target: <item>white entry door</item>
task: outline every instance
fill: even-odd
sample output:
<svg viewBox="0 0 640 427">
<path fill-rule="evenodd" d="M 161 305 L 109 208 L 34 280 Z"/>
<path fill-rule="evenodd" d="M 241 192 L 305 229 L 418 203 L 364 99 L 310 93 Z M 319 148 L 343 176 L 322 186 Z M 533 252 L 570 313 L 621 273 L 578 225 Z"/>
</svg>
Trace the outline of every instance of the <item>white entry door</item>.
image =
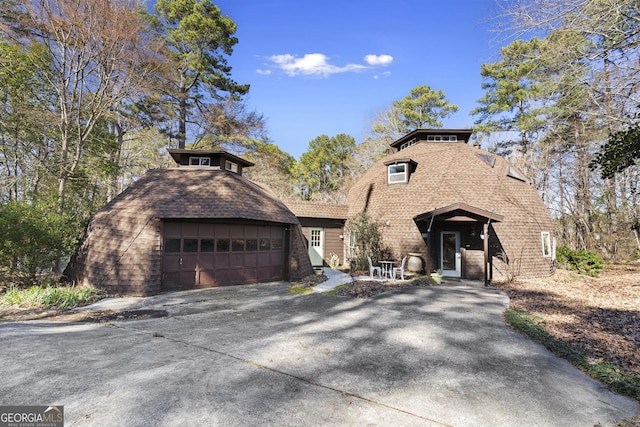
<svg viewBox="0 0 640 427">
<path fill-rule="evenodd" d="M 320 228 L 311 228 L 309 236 L 309 246 L 308 251 L 311 262 L 313 267 L 323 266 L 324 242 L 324 229 Z"/>
<path fill-rule="evenodd" d="M 452 231 L 441 231 L 441 265 L 443 276 L 454 277 L 461 277 L 461 262 L 460 239 L 460 233 Z"/>
</svg>

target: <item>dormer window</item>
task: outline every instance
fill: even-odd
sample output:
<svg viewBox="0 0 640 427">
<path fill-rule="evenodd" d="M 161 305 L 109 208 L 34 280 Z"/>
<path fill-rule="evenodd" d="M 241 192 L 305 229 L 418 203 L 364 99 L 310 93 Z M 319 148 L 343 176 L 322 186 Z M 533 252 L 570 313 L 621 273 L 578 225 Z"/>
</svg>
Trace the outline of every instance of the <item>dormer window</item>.
<svg viewBox="0 0 640 427">
<path fill-rule="evenodd" d="M 208 157 L 189 157 L 189 166 L 210 166 L 210 158 Z"/>
<path fill-rule="evenodd" d="M 396 159 L 383 163 L 387 166 L 388 174 L 388 178 L 387 180 L 388 184 L 408 183 L 410 179 L 410 175 L 416 170 L 417 163 L 411 159 L 407 158 L 402 159 Z"/>
<path fill-rule="evenodd" d="M 226 162 L 225 160 L 225 168 L 228 172 L 229 171 L 236 173 L 238 172 L 238 164 L 227 160 Z"/>
<path fill-rule="evenodd" d="M 406 183 L 408 180 L 408 169 L 406 163 L 402 163 L 398 164 L 388 165 L 388 184 L 402 183 Z"/>
</svg>

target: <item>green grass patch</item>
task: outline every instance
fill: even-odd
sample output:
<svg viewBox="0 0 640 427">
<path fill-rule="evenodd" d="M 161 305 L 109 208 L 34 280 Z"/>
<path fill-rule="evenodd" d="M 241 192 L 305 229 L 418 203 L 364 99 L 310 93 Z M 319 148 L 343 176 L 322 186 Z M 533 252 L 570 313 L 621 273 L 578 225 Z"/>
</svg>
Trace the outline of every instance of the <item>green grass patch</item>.
<svg viewBox="0 0 640 427">
<path fill-rule="evenodd" d="M 104 296 L 104 290 L 85 287 L 57 286 L 44 284 L 46 285 L 37 285 L 26 288 L 22 288 L 14 286 L 8 287 L 0 297 L 0 305 L 11 307 L 11 306 L 32 309 L 49 309 L 64 310 L 93 303 Z"/>
<path fill-rule="evenodd" d="M 313 293 L 314 291 L 312 287 L 302 287 L 294 285 L 288 288 L 288 292 L 293 294 L 300 295 L 304 295 Z"/>
<path fill-rule="evenodd" d="M 640 376 L 627 373 L 616 366 L 608 363 L 592 363 L 583 352 L 553 337 L 542 327 L 536 321 L 529 313 L 522 311 L 507 309 L 504 315 L 506 322 L 532 339 L 542 344 L 555 354 L 566 359 L 595 379 L 607 384 L 614 392 L 626 395 L 640 401 Z"/>
</svg>

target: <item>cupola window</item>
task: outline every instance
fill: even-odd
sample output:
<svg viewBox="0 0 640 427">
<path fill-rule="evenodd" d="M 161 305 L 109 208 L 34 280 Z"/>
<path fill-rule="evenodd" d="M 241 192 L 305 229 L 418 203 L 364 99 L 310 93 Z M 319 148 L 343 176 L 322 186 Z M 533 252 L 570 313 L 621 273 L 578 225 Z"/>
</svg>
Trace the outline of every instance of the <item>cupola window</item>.
<svg viewBox="0 0 640 427">
<path fill-rule="evenodd" d="M 427 137 L 427 141 L 430 142 L 457 142 L 457 136 L 455 135 L 428 135 Z"/>
<path fill-rule="evenodd" d="M 225 169 L 232 172 L 237 173 L 238 171 L 238 164 L 227 160 L 226 162 L 225 160 Z"/>
<path fill-rule="evenodd" d="M 400 151 L 410 147 L 416 144 L 417 142 L 417 138 L 414 138 L 404 143 L 400 146 Z"/>
<path fill-rule="evenodd" d="M 189 166 L 210 166 L 210 158 L 208 157 L 189 157 Z"/>
</svg>

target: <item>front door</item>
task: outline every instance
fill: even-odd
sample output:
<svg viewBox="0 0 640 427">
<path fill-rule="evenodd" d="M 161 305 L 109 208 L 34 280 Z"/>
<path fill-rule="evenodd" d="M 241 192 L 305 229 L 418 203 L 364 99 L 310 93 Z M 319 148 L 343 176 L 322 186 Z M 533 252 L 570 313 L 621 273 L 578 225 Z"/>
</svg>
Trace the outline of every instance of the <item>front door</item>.
<svg viewBox="0 0 640 427">
<path fill-rule="evenodd" d="M 324 242 L 324 229 L 320 228 L 311 228 L 309 233 L 309 246 L 308 251 L 311 262 L 313 267 L 323 266 Z"/>
<path fill-rule="evenodd" d="M 443 276 L 454 277 L 461 277 L 461 263 L 460 240 L 460 232 L 444 231 L 441 234 L 441 267 Z"/>
</svg>

